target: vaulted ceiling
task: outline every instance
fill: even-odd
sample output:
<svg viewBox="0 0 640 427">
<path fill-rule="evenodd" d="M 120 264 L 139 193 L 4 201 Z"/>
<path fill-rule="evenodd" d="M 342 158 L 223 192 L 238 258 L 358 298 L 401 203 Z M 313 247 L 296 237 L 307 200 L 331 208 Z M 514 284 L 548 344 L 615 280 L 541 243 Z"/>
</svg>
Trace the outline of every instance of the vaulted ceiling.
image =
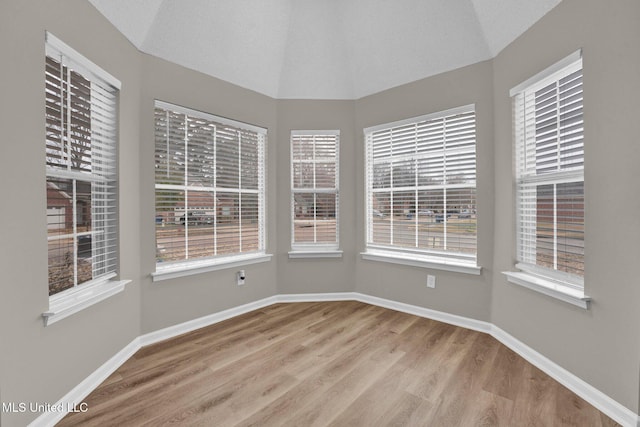
<svg viewBox="0 0 640 427">
<path fill-rule="evenodd" d="M 275 98 L 286 99 L 355 99 L 406 83 L 492 58 L 562 0 L 178 0 L 88 0 L 141 51 Z"/>
</svg>

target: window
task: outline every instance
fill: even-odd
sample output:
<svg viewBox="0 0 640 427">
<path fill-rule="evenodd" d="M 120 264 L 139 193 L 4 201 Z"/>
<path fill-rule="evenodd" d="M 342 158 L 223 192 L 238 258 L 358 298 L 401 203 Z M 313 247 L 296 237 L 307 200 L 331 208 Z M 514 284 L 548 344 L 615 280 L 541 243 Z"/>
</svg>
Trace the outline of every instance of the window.
<svg viewBox="0 0 640 427">
<path fill-rule="evenodd" d="M 45 71 L 46 171 L 47 221 L 49 296 L 107 281 L 116 276 L 118 264 L 117 253 L 117 107 L 120 82 L 102 70 L 52 35 L 47 32 Z"/>
<path fill-rule="evenodd" d="M 519 269 L 528 273 L 552 279 L 577 289 L 582 289 L 584 272 L 584 166 L 582 60 L 578 52 L 512 90 L 514 115 L 517 201 L 517 257 Z"/>
<path fill-rule="evenodd" d="M 339 158 L 339 131 L 291 131 L 291 182 L 292 188 L 291 197 L 292 219 L 292 251 L 334 251 L 338 249 L 339 216 L 339 194 L 338 190 Z"/>
<path fill-rule="evenodd" d="M 476 263 L 476 158 L 475 111 L 471 105 L 403 121 L 365 129 L 366 147 L 366 190 L 367 254 L 382 253 L 390 256 L 434 261 L 436 269 L 438 263 L 474 267 Z M 476 268 L 472 268 L 472 273 L 480 273 Z"/>
<path fill-rule="evenodd" d="M 157 272 L 194 268 L 199 266 L 235 262 L 265 253 L 265 155 L 266 133 L 265 129 L 158 101 L 155 110 L 155 176 Z"/>
</svg>

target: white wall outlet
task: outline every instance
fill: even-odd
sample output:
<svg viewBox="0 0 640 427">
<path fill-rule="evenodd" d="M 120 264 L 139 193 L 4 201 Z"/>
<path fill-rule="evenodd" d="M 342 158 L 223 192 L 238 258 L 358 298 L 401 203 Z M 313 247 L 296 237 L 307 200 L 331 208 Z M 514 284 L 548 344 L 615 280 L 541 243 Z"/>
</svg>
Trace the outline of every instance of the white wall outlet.
<svg viewBox="0 0 640 427">
<path fill-rule="evenodd" d="M 245 277 L 246 279 L 245 271 L 243 270 L 241 270 L 237 272 L 237 285 L 244 285 L 245 283 Z"/>
<path fill-rule="evenodd" d="M 436 277 L 433 275 L 428 275 L 427 280 L 427 287 L 430 288 L 435 288 L 436 282 Z"/>
</svg>

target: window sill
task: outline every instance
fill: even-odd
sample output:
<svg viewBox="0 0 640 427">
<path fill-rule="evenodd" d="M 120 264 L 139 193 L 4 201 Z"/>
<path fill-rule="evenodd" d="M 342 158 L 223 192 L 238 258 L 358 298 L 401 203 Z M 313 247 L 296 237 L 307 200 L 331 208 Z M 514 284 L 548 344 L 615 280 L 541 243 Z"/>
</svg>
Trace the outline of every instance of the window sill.
<svg viewBox="0 0 640 427">
<path fill-rule="evenodd" d="M 150 273 L 154 282 L 176 278 L 218 270 L 236 267 L 258 263 L 267 262 L 271 260 L 272 254 L 252 254 L 247 256 L 235 256 L 228 259 L 220 259 L 200 261 L 196 261 L 185 263 L 169 264 L 165 266 L 161 264 L 157 264 L 155 273 Z"/>
<path fill-rule="evenodd" d="M 123 291 L 125 287 L 132 280 L 121 280 L 119 281 L 106 281 L 98 283 L 94 285 L 87 285 L 87 288 L 75 291 L 67 295 L 55 296 L 50 299 L 50 309 L 42 314 L 44 325 L 48 326 L 106 299 Z"/>
<path fill-rule="evenodd" d="M 409 255 L 404 255 L 386 252 L 378 252 L 368 251 L 361 254 L 363 260 L 378 261 L 398 264 L 426 268 L 455 272 L 474 275 L 481 275 L 481 267 L 472 262 L 454 259 L 448 259 L 436 257 Z"/>
<path fill-rule="evenodd" d="M 591 298 L 585 295 L 584 292 L 570 287 L 559 282 L 554 281 L 550 279 L 524 272 L 515 272 L 507 271 L 502 273 L 507 277 L 508 282 L 515 284 L 546 295 L 579 307 L 584 309 L 588 309 Z"/>
<path fill-rule="evenodd" d="M 344 252 L 340 250 L 320 250 L 306 249 L 304 250 L 293 250 L 287 253 L 290 259 L 319 258 L 342 258 Z"/>
</svg>

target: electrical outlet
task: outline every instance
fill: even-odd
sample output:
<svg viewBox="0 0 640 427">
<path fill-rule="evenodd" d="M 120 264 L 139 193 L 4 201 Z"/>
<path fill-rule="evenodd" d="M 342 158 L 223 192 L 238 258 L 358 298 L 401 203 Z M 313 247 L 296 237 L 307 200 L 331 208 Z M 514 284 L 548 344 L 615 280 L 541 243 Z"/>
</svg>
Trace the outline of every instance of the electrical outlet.
<svg viewBox="0 0 640 427">
<path fill-rule="evenodd" d="M 243 270 L 239 270 L 241 271 L 238 271 L 236 276 L 237 278 L 237 285 L 244 285 L 245 283 L 245 277 L 246 279 L 245 271 Z"/>
<path fill-rule="evenodd" d="M 436 277 L 433 275 L 428 275 L 427 280 L 427 287 L 430 288 L 435 288 L 436 282 Z"/>
</svg>

